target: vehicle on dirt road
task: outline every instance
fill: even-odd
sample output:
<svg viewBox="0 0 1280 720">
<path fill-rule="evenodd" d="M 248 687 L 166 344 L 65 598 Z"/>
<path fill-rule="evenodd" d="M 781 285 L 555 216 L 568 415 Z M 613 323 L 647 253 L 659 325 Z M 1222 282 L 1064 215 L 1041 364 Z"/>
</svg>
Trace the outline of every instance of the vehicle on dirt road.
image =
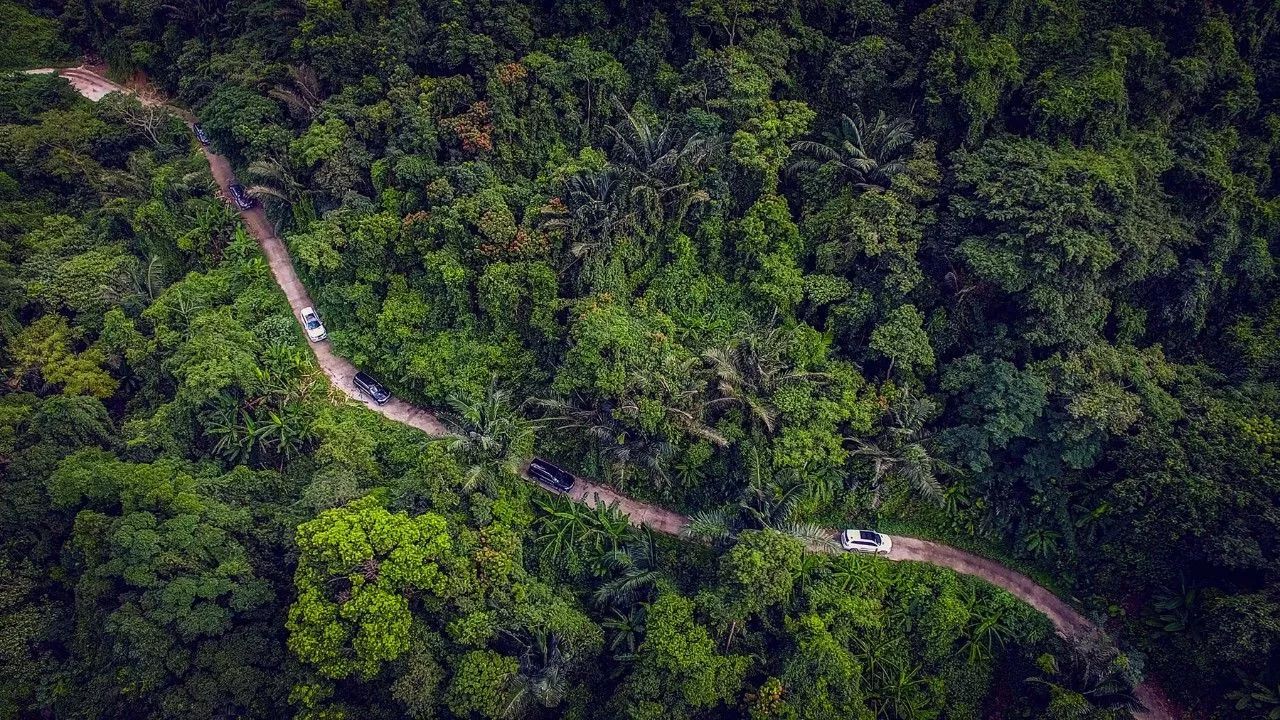
<svg viewBox="0 0 1280 720">
<path fill-rule="evenodd" d="M 534 458 L 529 466 L 528 473 L 529 477 L 550 488 L 562 492 L 569 492 L 574 486 L 576 478 L 573 474 L 551 463 L 539 458 Z"/>
<path fill-rule="evenodd" d="M 195 136 L 201 144 L 206 146 L 210 144 L 210 140 L 207 134 L 199 124 L 193 124 L 192 129 Z"/>
<path fill-rule="evenodd" d="M 327 333 L 314 308 L 308 306 L 301 310 L 301 318 L 308 337 L 313 342 L 324 341 L 327 337 Z"/>
<path fill-rule="evenodd" d="M 379 382 L 367 374 L 362 371 L 356 373 L 353 379 L 353 384 L 359 391 L 372 399 L 376 404 L 381 405 L 386 403 L 390 399 L 391 394 L 387 388 Z"/>
<path fill-rule="evenodd" d="M 890 537 L 873 531 L 866 530 L 846 529 L 839 534 L 839 542 L 842 548 L 847 551 L 880 554 L 888 554 L 892 548 L 892 541 Z"/>
<path fill-rule="evenodd" d="M 242 210 L 247 210 L 256 206 L 256 200 L 249 195 L 243 185 L 237 183 L 233 183 L 228 187 L 229 192 L 237 206 Z"/>
</svg>

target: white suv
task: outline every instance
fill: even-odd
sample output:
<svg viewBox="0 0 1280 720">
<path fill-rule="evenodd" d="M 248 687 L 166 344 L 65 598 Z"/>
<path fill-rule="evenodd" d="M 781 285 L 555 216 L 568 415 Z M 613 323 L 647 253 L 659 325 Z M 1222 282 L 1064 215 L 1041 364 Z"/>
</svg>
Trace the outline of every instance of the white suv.
<svg viewBox="0 0 1280 720">
<path fill-rule="evenodd" d="M 840 545 L 847 551 L 880 554 L 888 554 L 892 548 L 892 542 L 890 537 L 873 531 L 865 530 L 846 529 L 840 533 L 839 538 Z"/>
<path fill-rule="evenodd" d="M 304 307 L 301 312 L 302 321 L 308 337 L 313 342 L 318 342 L 327 339 L 327 333 L 316 312 L 312 307 Z"/>
</svg>

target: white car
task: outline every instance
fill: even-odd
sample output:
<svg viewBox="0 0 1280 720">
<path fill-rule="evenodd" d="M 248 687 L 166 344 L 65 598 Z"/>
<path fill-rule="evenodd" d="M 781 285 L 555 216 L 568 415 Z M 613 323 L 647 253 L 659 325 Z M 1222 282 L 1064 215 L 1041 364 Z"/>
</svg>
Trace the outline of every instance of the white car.
<svg viewBox="0 0 1280 720">
<path fill-rule="evenodd" d="M 839 544 L 847 551 L 880 554 L 888 554 L 892 548 L 892 542 L 890 537 L 873 531 L 866 530 L 846 529 L 839 534 Z"/>
<path fill-rule="evenodd" d="M 317 314 L 312 307 L 307 307 L 301 310 L 302 321 L 307 334 L 309 338 L 312 342 L 318 342 L 326 339 L 327 335 L 326 331 Z"/>
</svg>

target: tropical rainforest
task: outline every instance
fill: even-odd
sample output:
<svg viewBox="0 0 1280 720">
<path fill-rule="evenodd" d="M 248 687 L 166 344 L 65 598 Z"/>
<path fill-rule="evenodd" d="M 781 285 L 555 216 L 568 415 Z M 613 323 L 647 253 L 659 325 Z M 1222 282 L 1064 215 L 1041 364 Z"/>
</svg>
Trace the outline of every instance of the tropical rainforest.
<svg viewBox="0 0 1280 720">
<path fill-rule="evenodd" d="M 1280 199 L 1280 3 L 1270 0 L 469 0 L 0 0 L 0 684 L 0 718 L 529 718 L 945 720 L 967 718 L 1118 720 L 1139 709 L 1134 687 L 1152 677 L 1187 718 L 1280 719 Z M 190 111 L 267 211 L 324 319 L 334 351 L 448 421 L 457 435 L 434 439 L 348 401 L 328 384 L 253 238 L 221 195 L 193 133 L 179 116 L 118 93 L 93 104 L 56 76 L 9 72 L 88 57 Z M 825 527 L 865 527 L 964 547 L 1027 573 L 1107 631 L 1107 638 L 1064 640 L 1033 608 L 983 581 L 924 564 L 813 551 Z M 519 478 L 533 454 L 694 519 L 682 539 L 631 526 L 616 506 L 572 503 Z"/>
</svg>

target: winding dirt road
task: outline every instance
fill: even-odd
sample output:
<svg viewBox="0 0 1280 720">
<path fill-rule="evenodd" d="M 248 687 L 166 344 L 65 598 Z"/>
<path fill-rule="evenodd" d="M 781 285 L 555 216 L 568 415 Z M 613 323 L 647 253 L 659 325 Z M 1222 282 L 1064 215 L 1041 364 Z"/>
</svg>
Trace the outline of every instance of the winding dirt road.
<svg viewBox="0 0 1280 720">
<path fill-rule="evenodd" d="M 901 536 L 891 536 L 893 545 L 889 560 L 927 563 L 981 579 L 1003 589 L 1032 606 L 1050 620 L 1058 634 L 1071 640 L 1102 634 L 1102 630 L 1061 599 L 1026 576 L 986 558 L 936 542 Z M 378 407 L 355 390 L 351 380 L 357 371 L 351 363 L 333 352 L 328 342 L 310 343 L 317 361 L 335 388 L 354 400 L 391 419 L 437 437 L 449 434 L 447 427 L 431 412 L 395 398 Z M 302 308 L 314 305 L 298 277 L 287 249 L 260 207 L 241 212 L 246 226 L 258 241 L 276 281 L 286 296 L 299 323 Z M 679 535 L 689 523 L 689 517 L 620 494 L 608 487 L 581 477 L 570 495 L 576 502 L 614 504 L 636 525 L 644 525 L 664 534 Z M 28 73 L 59 73 L 81 94 L 95 102 L 115 91 L 139 93 L 114 83 L 89 67 L 63 69 L 38 69 Z M 1154 681 L 1145 681 L 1135 691 L 1146 710 L 1134 712 L 1136 720 L 1173 720 L 1180 716 Z M 227 159 L 204 148 L 213 177 L 224 192 L 236 180 Z M 161 102 L 156 95 L 143 94 L 144 102 Z M 191 121 L 190 114 L 175 108 L 179 114 Z"/>
</svg>

